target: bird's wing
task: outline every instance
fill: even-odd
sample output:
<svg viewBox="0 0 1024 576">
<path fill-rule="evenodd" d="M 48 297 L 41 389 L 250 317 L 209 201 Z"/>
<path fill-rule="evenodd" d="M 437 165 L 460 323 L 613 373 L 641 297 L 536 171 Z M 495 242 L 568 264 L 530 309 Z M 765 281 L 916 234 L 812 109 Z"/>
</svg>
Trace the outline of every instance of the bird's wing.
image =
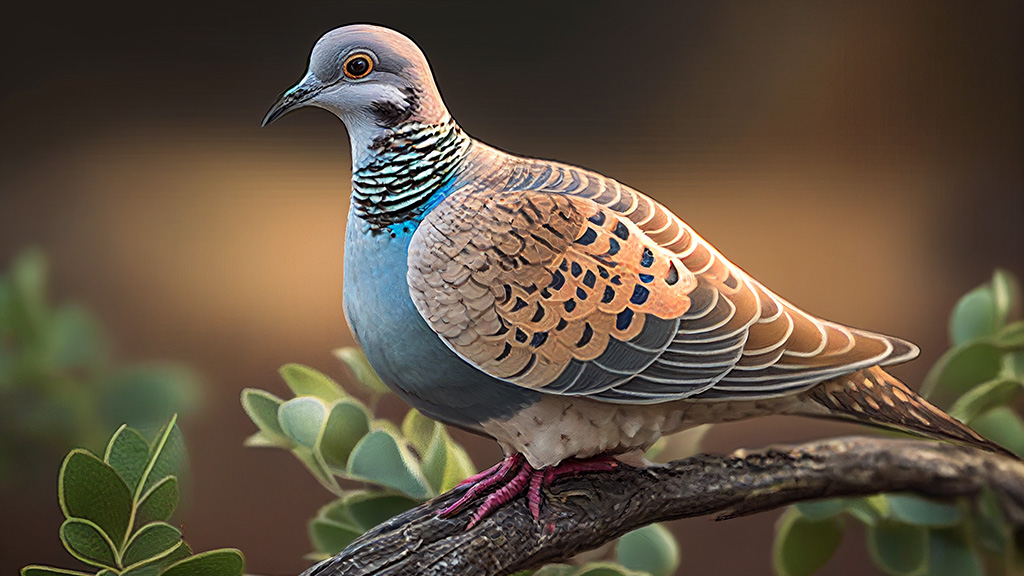
<svg viewBox="0 0 1024 576">
<path fill-rule="evenodd" d="M 537 162 L 514 171 L 499 184 L 469 184 L 455 191 L 424 218 L 413 237 L 409 251 L 409 283 L 411 298 L 424 318 L 453 351 L 488 374 L 516 384 L 550 393 L 582 395 L 613 402 L 652 403 L 684 398 L 717 399 L 770 397 L 790 393 L 832 376 L 879 363 L 912 349 L 901 341 L 814 319 L 776 296 L 726 260 L 662 205 L 610 179 L 571 167 Z"/>
</svg>

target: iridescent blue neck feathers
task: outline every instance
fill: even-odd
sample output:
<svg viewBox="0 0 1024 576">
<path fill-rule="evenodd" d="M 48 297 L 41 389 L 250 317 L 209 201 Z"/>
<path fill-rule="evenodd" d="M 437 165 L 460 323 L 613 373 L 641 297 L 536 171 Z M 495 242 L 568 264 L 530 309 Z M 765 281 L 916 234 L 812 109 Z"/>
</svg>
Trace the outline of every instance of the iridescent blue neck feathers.
<svg viewBox="0 0 1024 576">
<path fill-rule="evenodd" d="M 471 140 L 452 120 L 440 124 L 426 124 L 411 122 L 401 124 L 375 140 L 370 146 L 369 162 L 353 171 L 353 209 L 356 215 L 369 223 L 371 234 L 392 230 L 393 225 L 419 221 L 425 213 L 447 195 L 448 185 L 468 153 Z"/>
</svg>

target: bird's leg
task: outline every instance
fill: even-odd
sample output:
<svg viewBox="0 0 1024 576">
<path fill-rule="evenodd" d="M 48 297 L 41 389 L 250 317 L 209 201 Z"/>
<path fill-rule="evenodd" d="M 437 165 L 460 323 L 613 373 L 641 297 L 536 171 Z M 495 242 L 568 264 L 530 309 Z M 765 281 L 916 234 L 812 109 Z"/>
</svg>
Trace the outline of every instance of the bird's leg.
<svg viewBox="0 0 1024 576">
<path fill-rule="evenodd" d="M 497 509 L 510 501 L 525 490 L 530 512 L 534 519 L 539 521 L 542 499 L 541 490 L 556 480 L 561 478 L 589 472 L 598 472 L 614 470 L 621 463 L 612 456 L 604 455 L 582 460 L 570 459 L 550 467 L 539 469 L 533 468 L 521 454 L 513 454 L 497 465 L 468 479 L 461 484 L 472 484 L 465 494 L 454 503 L 438 513 L 443 517 L 451 515 L 484 490 L 502 484 L 499 488 L 489 495 L 473 514 L 467 530 L 473 527 Z"/>
<path fill-rule="evenodd" d="M 525 457 L 521 454 L 516 453 L 507 457 L 499 464 L 481 473 L 475 475 L 463 481 L 460 485 L 472 484 L 463 496 L 455 502 L 438 513 L 442 517 L 450 516 L 483 491 L 504 480 L 511 471 L 520 467 L 525 461 Z"/>
</svg>

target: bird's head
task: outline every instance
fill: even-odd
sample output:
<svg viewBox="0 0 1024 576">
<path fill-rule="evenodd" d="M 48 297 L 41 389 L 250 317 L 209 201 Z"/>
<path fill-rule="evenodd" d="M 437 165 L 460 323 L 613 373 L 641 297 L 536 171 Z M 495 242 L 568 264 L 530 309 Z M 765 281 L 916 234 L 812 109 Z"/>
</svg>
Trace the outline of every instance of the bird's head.
<svg viewBox="0 0 1024 576">
<path fill-rule="evenodd" d="M 361 24 L 342 27 L 326 33 L 314 46 L 310 58 L 308 71 L 299 83 L 284 93 L 268 112 L 263 122 L 264 127 L 291 111 L 308 105 L 331 111 L 345 123 L 354 142 L 364 137 L 372 138 L 379 132 L 409 121 L 431 124 L 442 123 L 448 119 L 448 113 L 441 99 L 425 57 L 413 41 L 397 32 L 383 27 Z"/>
</svg>

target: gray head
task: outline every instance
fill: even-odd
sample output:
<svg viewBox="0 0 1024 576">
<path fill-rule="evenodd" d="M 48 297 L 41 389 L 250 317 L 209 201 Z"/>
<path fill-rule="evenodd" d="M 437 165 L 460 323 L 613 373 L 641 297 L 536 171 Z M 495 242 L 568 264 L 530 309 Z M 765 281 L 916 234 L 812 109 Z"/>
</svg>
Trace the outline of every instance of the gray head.
<svg viewBox="0 0 1024 576">
<path fill-rule="evenodd" d="M 308 72 L 300 82 L 282 95 L 266 115 L 263 125 L 268 125 L 288 112 L 304 106 L 314 106 L 328 110 L 340 118 L 349 130 L 353 145 L 366 144 L 379 133 L 410 120 L 433 125 L 447 121 L 449 116 L 436 87 L 427 61 L 421 50 L 408 38 L 390 29 L 369 25 L 350 25 L 327 32 L 313 47 Z"/>
</svg>

